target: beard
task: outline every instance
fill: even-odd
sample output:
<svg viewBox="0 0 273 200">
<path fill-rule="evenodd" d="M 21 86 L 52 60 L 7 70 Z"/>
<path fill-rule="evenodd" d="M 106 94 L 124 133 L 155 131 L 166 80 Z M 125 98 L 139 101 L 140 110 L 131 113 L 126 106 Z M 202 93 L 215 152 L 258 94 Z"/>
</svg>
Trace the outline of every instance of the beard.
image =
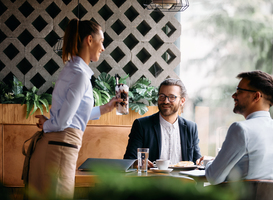
<svg viewBox="0 0 273 200">
<path fill-rule="evenodd" d="M 235 113 L 239 114 L 243 114 L 245 112 L 247 105 L 245 104 L 239 104 L 237 100 L 237 105 L 234 106 L 233 111 Z"/>
<path fill-rule="evenodd" d="M 170 104 L 160 103 L 162 104 L 158 104 L 158 108 L 162 116 L 170 116 L 177 113 L 180 107 L 179 104 Z M 165 106 L 168 105 L 168 108 L 164 108 L 164 106 Z"/>
<path fill-rule="evenodd" d="M 245 106 L 238 105 L 234 107 L 233 112 L 238 114 L 242 114 L 245 109 Z"/>
</svg>

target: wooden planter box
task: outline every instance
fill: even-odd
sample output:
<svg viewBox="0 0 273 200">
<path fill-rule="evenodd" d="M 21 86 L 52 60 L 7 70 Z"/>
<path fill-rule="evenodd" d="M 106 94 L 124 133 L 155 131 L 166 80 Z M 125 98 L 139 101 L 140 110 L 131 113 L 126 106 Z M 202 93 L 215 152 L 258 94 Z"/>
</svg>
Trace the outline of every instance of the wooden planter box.
<svg viewBox="0 0 273 200">
<path fill-rule="evenodd" d="M 5 186 L 12 187 L 22 187 L 23 183 L 21 179 L 22 168 L 24 159 L 22 152 L 22 146 L 24 141 L 32 136 L 38 129 L 36 125 L 37 120 L 34 116 L 41 113 L 37 111 L 26 120 L 26 105 L 21 106 L 20 104 L 0 104 L 0 173 L 0 181 L 4 183 Z M 158 111 L 157 106 L 151 106 L 145 115 L 140 115 L 134 111 L 130 111 L 128 115 L 120 116 L 122 115 L 117 115 L 115 110 L 104 115 L 98 120 L 89 121 L 83 137 L 83 141 L 78 160 L 77 167 L 90 157 L 99 158 L 123 158 L 127 144 L 132 123 L 137 118 L 153 114 Z M 44 114 L 49 118 L 49 114 L 44 111 Z"/>
<path fill-rule="evenodd" d="M 26 117 L 26 105 L 14 104 L 0 104 L 0 124 L 20 124 L 35 125 L 37 122 L 37 118 L 35 118 L 35 115 L 40 115 L 41 113 L 38 109 L 34 114 L 29 116 L 27 120 Z M 134 111 L 130 110 L 129 114 L 127 115 L 116 115 L 116 113 L 115 109 L 111 112 L 101 116 L 102 117 L 98 120 L 90 120 L 88 124 L 89 125 L 129 125 L 131 126 L 134 120 L 138 118 L 150 115 L 159 111 L 157 106 L 149 106 L 149 110 L 145 115 L 141 115 Z M 48 117 L 50 116 L 50 115 L 44 109 L 43 114 Z"/>
</svg>

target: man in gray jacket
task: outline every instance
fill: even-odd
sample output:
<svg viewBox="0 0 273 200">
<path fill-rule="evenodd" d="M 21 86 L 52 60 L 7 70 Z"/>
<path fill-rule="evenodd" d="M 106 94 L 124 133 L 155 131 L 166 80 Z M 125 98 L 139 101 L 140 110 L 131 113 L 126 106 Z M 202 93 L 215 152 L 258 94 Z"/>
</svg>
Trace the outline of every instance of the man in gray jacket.
<svg viewBox="0 0 273 200">
<path fill-rule="evenodd" d="M 273 80 L 272 76 L 264 72 L 258 71 L 253 71 L 241 73 L 236 77 L 240 79 L 236 92 L 232 95 L 235 103 L 233 112 L 244 116 L 246 120 L 233 123 L 229 128 L 226 138 L 219 153 L 214 160 L 207 163 L 206 168 L 206 179 L 212 184 L 217 184 L 229 180 L 233 181 L 243 179 L 269 179 L 273 180 L 273 172 L 272 168 L 273 164 L 273 153 L 272 149 L 273 135 L 273 121 L 270 116 L 269 109 L 273 103 Z"/>
</svg>

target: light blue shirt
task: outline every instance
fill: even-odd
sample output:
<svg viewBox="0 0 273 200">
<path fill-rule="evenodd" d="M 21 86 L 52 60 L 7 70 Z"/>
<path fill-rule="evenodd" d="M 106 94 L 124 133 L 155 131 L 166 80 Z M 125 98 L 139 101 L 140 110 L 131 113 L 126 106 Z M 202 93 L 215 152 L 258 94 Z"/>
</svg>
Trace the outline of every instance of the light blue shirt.
<svg viewBox="0 0 273 200">
<path fill-rule="evenodd" d="M 55 132 L 64 130 L 66 128 L 75 128 L 84 131 L 89 120 L 91 119 L 95 119 L 100 117 L 100 111 L 99 107 L 93 107 L 94 102 L 93 97 L 92 86 L 90 80 L 93 74 L 94 74 L 90 67 L 79 57 L 73 57 L 73 61 L 71 60 L 67 62 L 67 63 L 59 75 L 58 79 L 56 82 L 52 96 L 52 105 L 50 111 L 50 119 L 45 122 L 43 126 L 44 132 Z"/>
<path fill-rule="evenodd" d="M 207 163 L 205 172 L 207 180 L 212 184 L 218 184 L 227 180 L 231 180 L 234 181 L 242 179 L 266 179 L 273 180 L 273 153 L 272 149 L 273 143 L 273 121 L 270 116 L 270 113 L 265 111 L 258 111 L 248 115 L 245 121 L 237 122 L 233 123 L 228 130 L 226 138 L 219 153 L 214 160 Z"/>
</svg>

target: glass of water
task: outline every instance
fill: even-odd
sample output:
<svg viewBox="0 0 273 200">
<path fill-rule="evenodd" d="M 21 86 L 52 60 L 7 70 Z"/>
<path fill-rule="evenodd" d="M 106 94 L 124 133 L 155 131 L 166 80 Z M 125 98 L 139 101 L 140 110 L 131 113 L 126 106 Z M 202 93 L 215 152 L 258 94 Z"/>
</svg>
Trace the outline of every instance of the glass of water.
<svg viewBox="0 0 273 200">
<path fill-rule="evenodd" d="M 147 172 L 148 168 L 148 162 L 149 152 L 149 148 L 139 148 L 137 149 L 138 161 L 138 173 L 145 172 Z"/>
</svg>

